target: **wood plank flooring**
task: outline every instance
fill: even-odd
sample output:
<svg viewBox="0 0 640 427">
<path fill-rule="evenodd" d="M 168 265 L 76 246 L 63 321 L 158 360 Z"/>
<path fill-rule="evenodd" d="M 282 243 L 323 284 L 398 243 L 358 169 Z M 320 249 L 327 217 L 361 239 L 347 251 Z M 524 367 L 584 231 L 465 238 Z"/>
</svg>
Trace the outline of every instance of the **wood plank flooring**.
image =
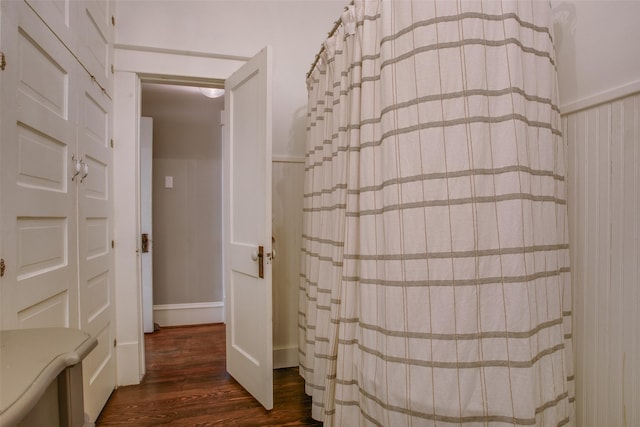
<svg viewBox="0 0 640 427">
<path fill-rule="evenodd" d="M 274 370 L 274 409 L 268 412 L 225 371 L 225 332 L 223 324 L 197 326 L 166 328 L 145 336 L 147 372 L 141 384 L 122 387 L 115 390 L 96 422 L 97 427 L 130 425 L 139 427 L 166 426 L 323 426 L 311 418 L 311 402 L 304 392 L 304 384 L 296 368 Z"/>
</svg>

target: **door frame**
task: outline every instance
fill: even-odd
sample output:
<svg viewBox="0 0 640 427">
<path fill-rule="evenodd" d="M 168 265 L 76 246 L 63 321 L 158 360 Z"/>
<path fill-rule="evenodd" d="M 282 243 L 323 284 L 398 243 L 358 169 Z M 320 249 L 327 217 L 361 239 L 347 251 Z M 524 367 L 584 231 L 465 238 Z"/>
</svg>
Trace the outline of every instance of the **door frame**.
<svg viewBox="0 0 640 427">
<path fill-rule="evenodd" d="M 114 175 L 114 228 L 115 244 L 114 263 L 115 267 L 117 384 L 120 386 L 139 383 L 145 373 L 144 335 L 142 317 L 142 299 L 140 247 L 140 208 L 139 185 L 131 185 L 132 182 L 139 184 L 139 119 L 141 111 L 141 81 L 171 84 L 209 85 L 221 83 L 251 57 L 245 57 L 192 52 L 182 52 L 166 49 L 148 49 L 116 45 L 114 49 L 115 77 L 113 128 L 114 142 L 114 153 L 113 164 L 118 173 Z"/>
</svg>

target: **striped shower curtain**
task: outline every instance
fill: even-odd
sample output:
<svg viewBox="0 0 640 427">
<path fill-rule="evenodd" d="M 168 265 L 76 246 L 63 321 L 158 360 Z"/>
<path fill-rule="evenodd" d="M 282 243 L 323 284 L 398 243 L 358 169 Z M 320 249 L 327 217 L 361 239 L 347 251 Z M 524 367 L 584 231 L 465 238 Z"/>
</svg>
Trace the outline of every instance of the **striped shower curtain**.
<svg viewBox="0 0 640 427">
<path fill-rule="evenodd" d="M 325 42 L 320 60 L 308 79 L 309 94 L 299 326 L 300 370 L 313 403 L 312 416 L 330 426 L 495 426 L 518 425 L 557 426 L 572 424 L 574 395 L 571 332 L 571 303 L 564 148 L 560 127 L 550 4 L 538 1 L 427 1 L 356 0 L 344 13 L 337 32 Z"/>
</svg>

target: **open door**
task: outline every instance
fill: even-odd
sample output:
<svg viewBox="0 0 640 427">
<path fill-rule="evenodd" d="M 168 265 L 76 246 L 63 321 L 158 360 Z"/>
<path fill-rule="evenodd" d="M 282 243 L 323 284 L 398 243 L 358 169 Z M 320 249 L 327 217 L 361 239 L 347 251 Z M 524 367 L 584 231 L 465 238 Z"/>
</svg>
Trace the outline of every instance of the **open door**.
<svg viewBox="0 0 640 427">
<path fill-rule="evenodd" d="M 272 342 L 271 195 L 271 55 L 270 48 L 266 47 L 225 81 L 225 124 L 224 128 L 225 172 L 225 261 L 226 335 L 226 366 L 229 373 L 267 409 L 273 409 L 273 367 Z"/>
<path fill-rule="evenodd" d="M 153 261 L 151 240 L 152 232 L 152 191 L 153 139 L 153 118 L 149 117 L 140 117 L 140 210 L 141 248 L 140 259 L 141 265 L 142 299 L 143 329 L 144 333 L 150 333 L 154 332 L 153 312 Z"/>
</svg>

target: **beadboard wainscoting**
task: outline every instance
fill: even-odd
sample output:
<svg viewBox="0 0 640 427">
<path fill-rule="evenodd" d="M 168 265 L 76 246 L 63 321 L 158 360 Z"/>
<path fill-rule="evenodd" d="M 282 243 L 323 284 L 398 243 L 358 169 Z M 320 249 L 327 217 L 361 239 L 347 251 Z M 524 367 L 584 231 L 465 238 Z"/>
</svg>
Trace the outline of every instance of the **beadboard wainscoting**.
<svg viewBox="0 0 640 427">
<path fill-rule="evenodd" d="M 272 226 L 274 240 L 273 247 L 277 254 L 273 262 L 273 326 L 274 330 L 273 345 L 273 363 L 275 369 L 289 367 L 298 366 L 297 328 L 298 324 L 298 301 L 301 247 L 304 168 L 304 156 L 274 155 L 272 166 L 273 198 L 272 205 L 273 209 Z"/>
<path fill-rule="evenodd" d="M 567 166 L 568 172 L 570 235 L 573 287 L 573 326 L 575 358 L 576 396 L 576 425 L 583 427 L 612 426 L 640 426 L 640 416 L 640 280 L 640 95 L 637 91 L 621 98 L 617 92 L 610 93 L 609 101 L 603 102 L 604 93 L 594 97 L 589 107 L 589 100 L 563 108 L 563 131 L 568 150 Z"/>
</svg>

